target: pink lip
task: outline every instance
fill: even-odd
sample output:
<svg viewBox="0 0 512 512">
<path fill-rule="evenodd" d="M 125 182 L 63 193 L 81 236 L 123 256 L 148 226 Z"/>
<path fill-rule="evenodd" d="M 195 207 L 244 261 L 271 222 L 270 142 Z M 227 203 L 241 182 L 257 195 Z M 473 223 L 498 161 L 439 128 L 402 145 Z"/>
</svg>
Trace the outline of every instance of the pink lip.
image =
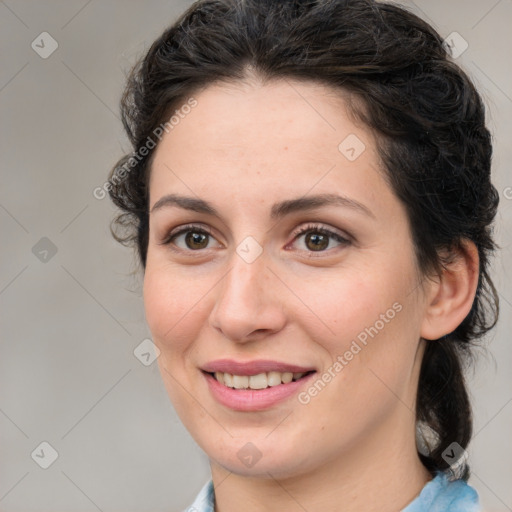
<svg viewBox="0 0 512 512">
<path fill-rule="evenodd" d="M 272 371 L 299 373 L 305 373 L 311 371 L 315 371 L 315 368 L 310 367 L 306 367 L 270 360 L 256 360 L 244 362 L 240 362 L 229 359 L 219 359 L 205 364 L 201 369 L 206 372 L 213 373 L 217 371 L 220 372 L 243 376 L 249 376 Z"/>
<path fill-rule="evenodd" d="M 232 389 L 217 381 L 213 376 L 208 373 L 203 372 L 211 393 L 216 400 L 221 404 L 233 410 L 247 412 L 267 409 L 288 398 L 294 395 L 316 372 L 305 376 L 298 380 L 259 390 L 243 389 Z"/>
</svg>

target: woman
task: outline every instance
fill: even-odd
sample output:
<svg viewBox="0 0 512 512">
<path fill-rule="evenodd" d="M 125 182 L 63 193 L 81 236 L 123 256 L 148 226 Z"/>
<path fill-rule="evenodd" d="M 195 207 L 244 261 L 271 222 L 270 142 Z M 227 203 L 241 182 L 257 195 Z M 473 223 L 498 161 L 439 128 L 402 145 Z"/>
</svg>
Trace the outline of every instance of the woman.
<svg viewBox="0 0 512 512">
<path fill-rule="evenodd" d="M 110 196 L 123 211 L 113 229 L 118 241 L 135 243 L 144 271 L 144 299 L 147 321 L 160 354 L 158 363 L 166 389 L 185 426 L 209 457 L 212 476 L 188 511 L 335 510 L 351 511 L 479 511 L 477 493 L 466 483 L 469 475 L 465 449 L 471 438 L 471 413 L 463 372 L 473 342 L 495 325 L 498 298 L 488 274 L 488 260 L 495 247 L 490 233 L 499 198 L 490 180 L 491 143 L 481 99 L 467 76 L 451 61 L 438 34 L 428 24 L 398 6 L 366 0 L 274 1 L 200 0 L 158 38 L 130 76 L 122 102 L 123 122 L 135 152 L 120 159 L 110 175 Z"/>
</svg>

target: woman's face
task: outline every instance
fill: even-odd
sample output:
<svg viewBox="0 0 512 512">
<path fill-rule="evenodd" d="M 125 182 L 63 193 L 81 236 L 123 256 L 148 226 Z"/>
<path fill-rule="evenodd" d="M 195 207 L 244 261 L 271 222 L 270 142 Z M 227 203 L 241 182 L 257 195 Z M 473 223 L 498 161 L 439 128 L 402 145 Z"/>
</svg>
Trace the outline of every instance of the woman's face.
<svg viewBox="0 0 512 512">
<path fill-rule="evenodd" d="M 212 85 L 194 97 L 198 104 L 181 109 L 178 123 L 164 135 L 155 152 L 150 179 L 150 232 L 144 283 L 144 297 L 147 322 L 161 354 L 158 363 L 168 393 L 185 426 L 214 463 L 239 474 L 290 476 L 309 471 L 331 461 L 370 460 L 386 449 L 414 443 L 414 402 L 423 346 L 419 341 L 425 307 L 406 212 L 384 179 L 372 133 L 347 115 L 340 94 L 315 83 L 276 81 L 267 85 Z"/>
</svg>

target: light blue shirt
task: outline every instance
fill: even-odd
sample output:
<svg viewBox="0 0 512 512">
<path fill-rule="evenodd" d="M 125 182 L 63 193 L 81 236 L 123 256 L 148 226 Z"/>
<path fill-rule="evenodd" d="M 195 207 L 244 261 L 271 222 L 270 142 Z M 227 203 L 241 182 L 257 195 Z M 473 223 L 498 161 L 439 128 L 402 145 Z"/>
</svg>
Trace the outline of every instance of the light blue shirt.
<svg viewBox="0 0 512 512">
<path fill-rule="evenodd" d="M 450 481 L 446 473 L 438 472 L 434 478 L 426 484 L 418 496 L 400 512 L 481 512 L 477 492 L 463 480 L 456 480 Z M 212 479 L 204 485 L 191 506 L 187 508 L 184 512 L 214 512 L 214 491 Z"/>
</svg>

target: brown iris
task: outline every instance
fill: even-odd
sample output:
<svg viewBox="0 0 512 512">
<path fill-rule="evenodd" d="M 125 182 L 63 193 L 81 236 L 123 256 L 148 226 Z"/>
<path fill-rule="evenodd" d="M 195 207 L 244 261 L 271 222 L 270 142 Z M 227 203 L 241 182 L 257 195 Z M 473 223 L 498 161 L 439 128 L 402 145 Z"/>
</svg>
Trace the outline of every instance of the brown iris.
<svg viewBox="0 0 512 512">
<path fill-rule="evenodd" d="M 321 250 L 327 248 L 329 243 L 329 238 L 325 235 L 318 233 L 313 233 L 305 235 L 305 242 L 308 248 L 314 250 Z M 309 242 L 313 243 L 310 247 Z"/>
<path fill-rule="evenodd" d="M 192 249 L 203 249 L 207 246 L 208 240 L 208 234 L 199 232 L 189 231 L 185 237 L 185 241 L 188 247 Z"/>
</svg>

